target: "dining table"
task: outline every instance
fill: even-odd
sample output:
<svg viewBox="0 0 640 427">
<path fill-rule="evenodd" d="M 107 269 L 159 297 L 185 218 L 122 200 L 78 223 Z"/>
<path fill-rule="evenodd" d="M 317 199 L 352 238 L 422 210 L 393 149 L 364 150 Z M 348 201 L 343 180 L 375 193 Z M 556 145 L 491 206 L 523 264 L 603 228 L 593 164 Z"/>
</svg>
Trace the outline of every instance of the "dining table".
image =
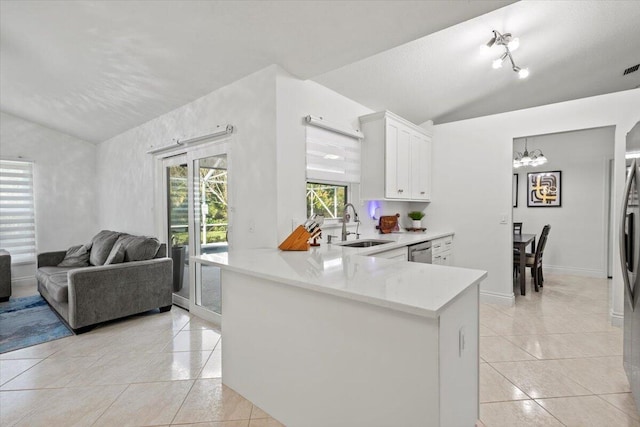
<svg viewBox="0 0 640 427">
<path fill-rule="evenodd" d="M 519 258 L 518 269 L 520 285 L 521 295 L 526 295 L 525 277 L 526 269 L 526 249 L 529 244 L 531 244 L 531 253 L 535 253 L 535 246 L 536 234 L 521 234 L 513 233 L 513 239 L 514 255 L 516 249 L 519 253 Z"/>
</svg>

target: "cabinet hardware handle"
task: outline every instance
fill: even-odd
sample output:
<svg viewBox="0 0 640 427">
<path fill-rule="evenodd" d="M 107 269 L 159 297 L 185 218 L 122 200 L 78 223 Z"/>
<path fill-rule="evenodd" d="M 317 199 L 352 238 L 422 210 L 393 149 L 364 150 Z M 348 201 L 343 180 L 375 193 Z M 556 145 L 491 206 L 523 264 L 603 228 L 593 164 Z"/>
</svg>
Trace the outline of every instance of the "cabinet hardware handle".
<svg viewBox="0 0 640 427">
<path fill-rule="evenodd" d="M 425 191 L 421 191 L 423 192 L 420 192 L 420 194 L 425 194 Z"/>
<path fill-rule="evenodd" d="M 401 193 L 403 192 L 403 189 L 398 189 L 398 192 Z"/>
</svg>

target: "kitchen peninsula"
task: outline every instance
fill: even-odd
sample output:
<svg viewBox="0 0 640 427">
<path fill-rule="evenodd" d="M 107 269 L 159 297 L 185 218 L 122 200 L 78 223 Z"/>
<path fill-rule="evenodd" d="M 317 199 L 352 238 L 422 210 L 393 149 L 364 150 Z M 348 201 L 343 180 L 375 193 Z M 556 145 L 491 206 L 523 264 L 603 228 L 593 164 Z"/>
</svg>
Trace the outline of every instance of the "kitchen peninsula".
<svg viewBox="0 0 640 427">
<path fill-rule="evenodd" d="M 417 235 L 383 235 L 376 238 L 391 241 L 379 246 L 359 249 L 327 244 L 304 252 L 283 252 L 276 249 L 255 249 L 192 257 L 192 261 L 221 267 L 223 321 L 222 381 L 288 426 L 472 426 L 478 418 L 478 308 L 479 284 L 487 275 L 483 271 L 386 259 L 367 255 L 443 236 L 448 233 L 428 233 Z"/>
</svg>

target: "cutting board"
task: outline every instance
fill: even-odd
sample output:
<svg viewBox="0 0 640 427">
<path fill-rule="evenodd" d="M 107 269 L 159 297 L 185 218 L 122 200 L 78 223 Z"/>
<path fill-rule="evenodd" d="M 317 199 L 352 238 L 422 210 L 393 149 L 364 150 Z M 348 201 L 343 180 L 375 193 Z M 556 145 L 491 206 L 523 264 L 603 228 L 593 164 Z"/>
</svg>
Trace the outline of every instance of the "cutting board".
<svg viewBox="0 0 640 427">
<path fill-rule="evenodd" d="M 389 216 L 381 216 L 379 220 L 379 227 L 380 233 L 384 234 L 388 234 L 394 231 L 399 231 L 398 220 L 401 214 L 397 213 L 397 214 Z"/>
</svg>

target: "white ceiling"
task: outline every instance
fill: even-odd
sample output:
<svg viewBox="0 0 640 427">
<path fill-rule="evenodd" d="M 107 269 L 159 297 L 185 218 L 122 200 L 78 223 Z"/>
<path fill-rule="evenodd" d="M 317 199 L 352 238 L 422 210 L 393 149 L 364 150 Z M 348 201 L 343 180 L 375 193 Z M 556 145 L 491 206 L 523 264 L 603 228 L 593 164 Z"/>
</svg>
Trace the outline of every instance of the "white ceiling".
<svg viewBox="0 0 640 427">
<path fill-rule="evenodd" d="M 522 1 L 352 64 L 314 78 L 318 82 L 375 110 L 388 109 L 416 123 L 432 120 L 441 123 L 636 88 L 640 86 L 640 71 L 623 76 L 623 70 L 640 63 L 640 0 L 628 1 Z M 483 50 L 479 48 L 490 39 L 494 29 L 503 33 L 510 32 L 520 39 L 520 48 L 513 53 L 515 63 L 522 68 L 528 67 L 531 73 L 529 78 L 520 80 L 510 67 L 494 70 L 490 64 L 502 53 L 498 47 Z"/>
<path fill-rule="evenodd" d="M 419 124 L 430 119 L 440 123 L 640 87 L 640 71 L 623 77 L 623 70 L 640 62 L 640 1 L 632 1 L 480 1 L 52 1 L 0 1 L 0 110 L 93 142 L 100 142 L 174 109 L 275 62 L 298 77 L 312 79 L 375 110 L 389 109 Z M 517 65 L 530 68 L 531 76 L 522 81 L 507 67 L 493 71 L 491 61 L 500 54 L 480 50 L 494 29 L 520 37 L 522 47 L 513 53 Z"/>
<path fill-rule="evenodd" d="M 305 79 L 322 74 L 506 5 L 513 1 L 179 1 L 48 1 L 0 1 L 0 109 L 4 111 L 93 142 L 102 141 L 187 103 L 270 64 L 278 64 L 293 74 Z M 355 87 L 351 71 L 345 68 L 334 74 L 325 74 L 320 80 L 349 87 L 360 98 L 369 91 L 365 86 Z M 378 85 L 369 95 L 372 105 L 386 105 L 384 98 L 372 99 L 376 93 L 385 94 Z M 395 101 L 387 107 L 402 112 L 413 106 L 401 107 Z M 418 77 L 432 73 L 427 67 L 413 73 Z M 449 95 L 458 94 L 458 84 L 451 82 Z M 367 72 L 363 83 L 375 81 L 374 73 Z M 484 27 L 478 38 L 488 38 Z M 345 73 L 345 80 L 340 84 L 340 73 Z M 433 102 L 430 96 L 422 105 Z M 424 116 L 416 112 L 409 117 Z"/>
</svg>

